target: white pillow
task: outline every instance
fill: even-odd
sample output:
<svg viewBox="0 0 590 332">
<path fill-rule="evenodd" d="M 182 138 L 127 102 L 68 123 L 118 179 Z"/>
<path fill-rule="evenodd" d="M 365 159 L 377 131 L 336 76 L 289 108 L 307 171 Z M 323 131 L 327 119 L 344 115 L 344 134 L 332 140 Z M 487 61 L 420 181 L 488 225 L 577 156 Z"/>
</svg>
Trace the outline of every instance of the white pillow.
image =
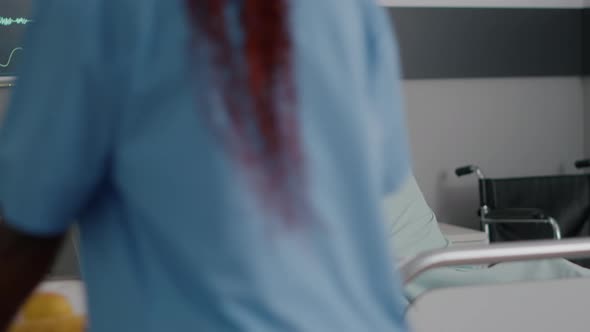
<svg viewBox="0 0 590 332">
<path fill-rule="evenodd" d="M 382 204 L 389 234 L 392 238 L 392 243 L 395 256 L 399 259 L 410 257 L 424 251 L 435 249 L 445 248 L 450 245 L 448 241 L 441 232 L 435 215 L 425 200 L 423 195 L 414 177 L 410 176 L 399 190 L 392 194 L 384 198 Z"/>
</svg>

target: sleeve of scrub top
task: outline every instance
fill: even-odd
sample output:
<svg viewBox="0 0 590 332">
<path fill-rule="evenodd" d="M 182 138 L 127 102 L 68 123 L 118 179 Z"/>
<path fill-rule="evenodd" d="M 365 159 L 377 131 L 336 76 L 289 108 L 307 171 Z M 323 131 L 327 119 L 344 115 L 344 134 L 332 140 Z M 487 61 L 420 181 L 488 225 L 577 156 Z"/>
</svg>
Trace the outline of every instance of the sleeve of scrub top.
<svg viewBox="0 0 590 332">
<path fill-rule="evenodd" d="M 88 36 L 88 23 L 83 17 L 84 1 L 53 0 L 36 2 L 38 6 L 33 24 L 28 28 L 21 64 L 21 69 L 14 93 L 0 130 L 0 203 L 5 222 L 13 228 L 32 235 L 53 235 L 64 233 L 88 202 L 104 173 L 108 142 L 107 124 L 108 110 L 92 109 L 88 98 L 89 86 L 93 85 L 88 73 L 92 71 L 88 63 L 88 39 L 97 40 Z"/>
<path fill-rule="evenodd" d="M 410 173 L 410 155 L 408 145 L 406 122 L 402 92 L 402 84 L 400 64 L 398 50 L 393 33 L 392 25 L 382 8 L 373 8 L 374 18 L 370 21 L 373 25 L 374 56 L 375 62 L 375 88 L 378 113 L 381 117 L 383 138 L 384 182 L 383 193 L 388 194 L 393 192 L 404 183 Z"/>
</svg>

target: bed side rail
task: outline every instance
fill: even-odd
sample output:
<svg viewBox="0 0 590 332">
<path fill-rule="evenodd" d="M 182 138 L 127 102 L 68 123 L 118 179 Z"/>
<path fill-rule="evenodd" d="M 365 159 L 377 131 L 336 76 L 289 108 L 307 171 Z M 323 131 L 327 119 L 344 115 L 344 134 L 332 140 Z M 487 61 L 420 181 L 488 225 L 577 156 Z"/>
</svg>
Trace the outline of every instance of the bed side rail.
<svg viewBox="0 0 590 332">
<path fill-rule="evenodd" d="M 422 253 L 412 259 L 402 263 L 400 269 L 403 279 L 404 284 L 408 284 L 424 272 L 437 268 L 464 265 L 475 265 L 508 262 L 561 258 L 579 258 L 590 257 L 590 238 L 578 238 L 557 241 L 553 240 L 513 242 L 469 248 L 455 248 L 435 250 Z"/>
</svg>

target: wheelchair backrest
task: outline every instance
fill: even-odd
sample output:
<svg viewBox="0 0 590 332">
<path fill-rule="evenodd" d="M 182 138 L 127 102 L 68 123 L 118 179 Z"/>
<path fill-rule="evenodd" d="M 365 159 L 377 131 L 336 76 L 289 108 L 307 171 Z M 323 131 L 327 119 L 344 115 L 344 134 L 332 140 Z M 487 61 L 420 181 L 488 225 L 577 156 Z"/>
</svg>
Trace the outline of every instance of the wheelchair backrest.
<svg viewBox="0 0 590 332">
<path fill-rule="evenodd" d="M 571 237 L 590 236 L 590 175 L 582 174 L 578 175 L 545 176 L 513 178 L 490 179 L 480 180 L 480 200 L 482 204 L 486 203 L 491 209 L 536 208 L 543 211 L 547 215 L 557 220 L 560 226 L 564 237 Z M 492 227 L 490 236 L 493 241 L 504 241 L 552 238 L 551 228 L 544 224 L 503 224 Z M 485 183 L 487 202 L 483 202 L 483 189 Z"/>
</svg>

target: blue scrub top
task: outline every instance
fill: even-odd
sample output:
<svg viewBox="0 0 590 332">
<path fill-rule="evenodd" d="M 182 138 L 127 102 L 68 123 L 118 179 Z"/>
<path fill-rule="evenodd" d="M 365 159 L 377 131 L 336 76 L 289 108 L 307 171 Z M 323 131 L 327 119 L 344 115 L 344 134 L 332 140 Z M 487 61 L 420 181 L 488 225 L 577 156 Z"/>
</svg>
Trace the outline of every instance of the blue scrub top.
<svg viewBox="0 0 590 332">
<path fill-rule="evenodd" d="M 254 191 L 239 178 L 237 167 L 205 124 L 198 109 L 212 107 L 206 63 L 189 59 L 190 30 L 181 0 L 41 0 L 28 35 L 20 77 L 0 134 L 0 200 L 5 218 L 12 227 L 31 234 L 48 235 L 64 232 L 77 219 L 81 230 L 83 275 L 88 288 L 92 332 L 235 331 L 316 331 L 320 332 L 405 331 L 400 283 L 393 271 L 379 205 L 383 193 L 394 190 L 407 174 L 408 158 L 397 54 L 387 16 L 369 0 L 290 0 L 298 103 L 309 186 L 309 195 L 317 221 L 295 229 L 286 229 L 253 199 Z"/>
</svg>

